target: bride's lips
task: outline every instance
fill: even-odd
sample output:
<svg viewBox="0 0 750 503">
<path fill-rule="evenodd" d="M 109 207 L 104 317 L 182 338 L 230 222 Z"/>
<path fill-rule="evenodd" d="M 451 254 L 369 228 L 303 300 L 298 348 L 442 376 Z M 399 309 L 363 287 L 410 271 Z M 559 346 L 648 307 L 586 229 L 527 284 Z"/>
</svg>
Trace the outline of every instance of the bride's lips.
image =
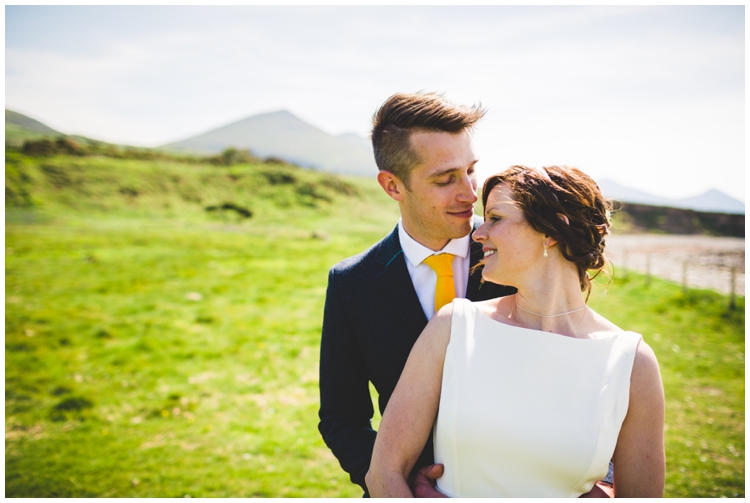
<svg viewBox="0 0 750 503">
<path fill-rule="evenodd" d="M 492 255 L 494 255 L 497 251 L 498 250 L 492 249 L 483 249 L 485 259 Z"/>
<path fill-rule="evenodd" d="M 453 216 L 465 219 L 470 218 L 474 215 L 473 207 L 471 207 L 463 211 L 449 211 L 448 213 Z"/>
</svg>

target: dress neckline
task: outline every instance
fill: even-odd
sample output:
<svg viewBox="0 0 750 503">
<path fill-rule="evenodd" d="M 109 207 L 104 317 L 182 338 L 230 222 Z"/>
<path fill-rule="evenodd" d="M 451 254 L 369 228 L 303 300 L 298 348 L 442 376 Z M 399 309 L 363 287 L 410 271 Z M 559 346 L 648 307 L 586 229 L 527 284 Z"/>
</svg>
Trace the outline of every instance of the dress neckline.
<svg viewBox="0 0 750 503">
<path fill-rule="evenodd" d="M 469 301 L 473 309 L 486 319 L 509 328 L 533 332 L 540 334 L 544 334 L 548 336 L 553 336 L 557 338 L 562 338 L 570 340 L 587 341 L 604 341 L 613 339 L 628 331 L 622 331 L 606 337 L 582 338 L 572 337 L 553 332 L 548 332 L 541 330 L 513 325 L 503 322 L 492 317 L 482 311 L 482 310 L 475 306 L 473 302 Z"/>
</svg>

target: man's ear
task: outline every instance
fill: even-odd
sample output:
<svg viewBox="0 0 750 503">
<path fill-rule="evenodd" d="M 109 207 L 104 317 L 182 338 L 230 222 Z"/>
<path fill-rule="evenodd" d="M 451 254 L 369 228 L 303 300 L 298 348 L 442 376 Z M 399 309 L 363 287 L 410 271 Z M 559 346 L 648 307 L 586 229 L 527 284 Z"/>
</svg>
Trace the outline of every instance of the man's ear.
<svg viewBox="0 0 750 503">
<path fill-rule="evenodd" d="M 390 172 L 385 170 L 380 170 L 377 176 L 378 182 L 389 197 L 397 201 L 403 201 L 403 194 L 404 186 L 397 176 Z"/>
</svg>

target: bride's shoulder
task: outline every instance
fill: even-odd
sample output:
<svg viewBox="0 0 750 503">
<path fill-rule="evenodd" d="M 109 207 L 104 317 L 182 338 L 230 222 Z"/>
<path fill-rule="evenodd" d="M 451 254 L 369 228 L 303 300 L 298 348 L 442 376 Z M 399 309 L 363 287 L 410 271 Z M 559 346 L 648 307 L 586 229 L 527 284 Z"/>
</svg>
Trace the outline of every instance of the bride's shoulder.
<svg viewBox="0 0 750 503">
<path fill-rule="evenodd" d="M 589 309 L 593 316 L 590 326 L 590 333 L 597 338 L 602 338 L 616 335 L 626 331 L 615 324 L 592 309 Z"/>
<path fill-rule="evenodd" d="M 450 333 L 451 329 L 453 312 L 455 308 L 455 303 L 449 303 L 439 309 L 429 321 L 420 336 L 417 342 L 435 348 L 446 347 L 450 339 Z"/>
</svg>

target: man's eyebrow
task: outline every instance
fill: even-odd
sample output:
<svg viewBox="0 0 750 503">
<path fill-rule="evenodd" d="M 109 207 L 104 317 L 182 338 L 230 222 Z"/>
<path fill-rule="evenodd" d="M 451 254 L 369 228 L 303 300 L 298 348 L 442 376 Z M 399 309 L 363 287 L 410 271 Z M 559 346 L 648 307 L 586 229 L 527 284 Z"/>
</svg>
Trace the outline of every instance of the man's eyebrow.
<svg viewBox="0 0 750 503">
<path fill-rule="evenodd" d="M 463 168 L 459 167 L 455 167 L 451 168 L 448 168 L 432 174 L 427 177 L 429 178 L 437 178 L 454 172 L 458 171 Z M 474 167 L 478 161 L 479 160 L 476 160 L 471 163 L 471 167 Z"/>
<path fill-rule="evenodd" d="M 459 170 L 461 169 L 459 168 L 447 168 L 449 169 L 442 170 L 438 172 L 432 174 L 427 178 L 437 178 L 446 175 L 450 174 Z"/>
</svg>

